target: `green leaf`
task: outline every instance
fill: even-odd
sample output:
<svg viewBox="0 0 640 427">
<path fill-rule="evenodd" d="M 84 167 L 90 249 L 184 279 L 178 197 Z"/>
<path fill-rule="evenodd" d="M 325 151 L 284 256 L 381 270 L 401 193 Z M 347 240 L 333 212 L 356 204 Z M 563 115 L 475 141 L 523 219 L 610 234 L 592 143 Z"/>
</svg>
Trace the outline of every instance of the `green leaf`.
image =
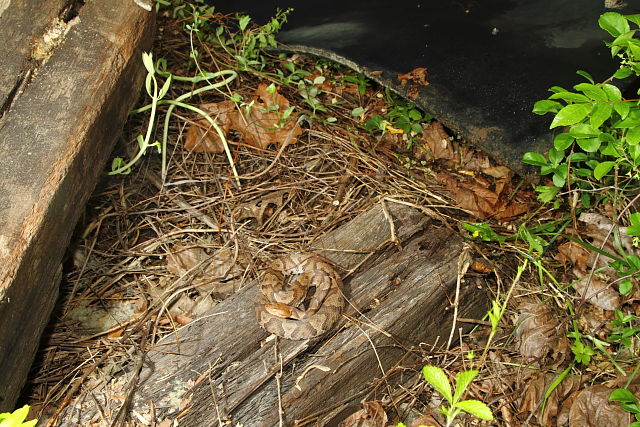
<svg viewBox="0 0 640 427">
<path fill-rule="evenodd" d="M 538 194 L 538 198 L 541 202 L 546 203 L 551 201 L 555 199 L 561 188 L 549 186 L 539 186 L 534 189 Z"/>
<path fill-rule="evenodd" d="M 492 420 L 494 419 L 490 408 L 484 403 L 478 400 L 467 400 L 456 403 L 456 407 L 461 409 L 466 412 L 475 416 L 481 419 L 488 420 Z"/>
<path fill-rule="evenodd" d="M 624 296 L 628 296 L 631 292 L 633 290 L 633 286 L 632 282 L 628 279 L 624 279 L 626 280 L 622 280 L 619 284 L 619 293 Z"/>
<path fill-rule="evenodd" d="M 600 149 L 600 153 L 604 155 L 616 157 L 621 157 L 622 153 L 618 150 L 614 144 L 610 143 L 609 143 Z"/>
<path fill-rule="evenodd" d="M 582 121 L 590 112 L 592 108 L 590 104 L 570 104 L 561 109 L 554 118 L 550 126 L 551 130 L 552 129 L 559 126 L 564 126 L 573 125 L 577 123 Z"/>
<path fill-rule="evenodd" d="M 586 123 L 581 123 L 571 126 L 569 133 L 571 136 L 577 139 L 590 138 L 596 137 L 600 135 L 600 131 L 594 128 L 590 125 Z"/>
<path fill-rule="evenodd" d="M 247 27 L 247 26 L 251 19 L 250 16 L 246 15 L 244 15 L 240 17 L 239 22 L 239 26 L 240 30 L 244 32 Z"/>
<path fill-rule="evenodd" d="M 632 70 L 626 67 L 623 67 L 619 69 L 614 73 L 614 77 L 617 79 L 624 79 L 634 74 Z"/>
<path fill-rule="evenodd" d="M 556 135 L 553 142 L 554 146 L 557 150 L 564 150 L 570 146 L 574 141 L 575 139 L 568 133 L 564 132 L 557 135 Z"/>
<path fill-rule="evenodd" d="M 558 92 L 548 97 L 551 99 L 560 99 L 564 100 L 568 102 L 589 102 L 589 98 L 586 96 L 581 94 L 565 91 L 561 92 Z"/>
<path fill-rule="evenodd" d="M 558 165 L 564 158 L 564 153 L 562 150 L 558 150 L 555 148 L 551 148 L 548 153 L 549 158 L 549 162 L 550 162 L 554 165 Z"/>
<path fill-rule="evenodd" d="M 600 88 L 593 84 L 585 83 L 581 83 L 574 86 L 574 89 L 578 90 L 584 93 L 588 97 L 593 100 L 600 101 L 604 102 L 608 100 L 607 96 L 603 89 Z"/>
<path fill-rule="evenodd" d="M 614 128 L 630 128 L 640 126 L 640 111 L 636 110 L 630 112 L 628 116 L 624 119 L 614 124 Z"/>
<path fill-rule="evenodd" d="M 611 104 L 596 104 L 591 112 L 590 123 L 593 128 L 599 128 L 604 122 L 610 118 L 613 111 L 613 108 Z"/>
<path fill-rule="evenodd" d="M 601 142 L 598 138 L 587 138 L 585 139 L 578 139 L 577 142 L 581 149 L 588 153 L 595 152 L 600 148 Z"/>
<path fill-rule="evenodd" d="M 555 101 L 546 100 L 542 100 L 535 103 L 533 110 L 532 110 L 534 114 L 543 115 L 550 112 L 556 113 L 562 108 L 562 104 Z"/>
<path fill-rule="evenodd" d="M 595 178 L 599 180 L 604 176 L 612 169 L 615 164 L 615 162 L 611 161 L 606 161 L 598 164 L 594 169 L 593 174 Z"/>
<path fill-rule="evenodd" d="M 617 86 L 609 84 L 603 84 L 602 87 L 603 90 L 607 95 L 608 100 L 613 102 L 620 101 L 622 100 L 622 96 L 621 92 Z"/>
<path fill-rule="evenodd" d="M 634 145 L 638 144 L 639 141 L 640 143 L 640 126 L 636 127 L 635 127 L 628 129 L 626 136 L 626 140 L 629 144 Z"/>
<path fill-rule="evenodd" d="M 452 399 L 451 386 L 448 379 L 446 375 L 442 369 L 438 367 L 428 365 L 423 367 L 423 375 L 426 381 L 448 401 L 451 405 Z"/>
<path fill-rule="evenodd" d="M 478 370 L 471 370 L 467 371 L 464 371 L 457 374 L 455 380 L 455 393 L 453 397 L 453 401 L 454 403 L 458 401 L 469 385 L 478 374 Z"/>
<path fill-rule="evenodd" d="M 626 101 L 621 101 L 623 102 L 617 102 L 613 104 L 613 107 L 616 112 L 621 116 L 621 119 L 625 119 L 628 115 L 630 110 L 630 103 Z"/>
<path fill-rule="evenodd" d="M 553 86 L 547 90 L 554 93 L 564 92 L 567 92 L 567 90 L 559 86 Z"/>
<path fill-rule="evenodd" d="M 581 162 L 588 160 L 588 156 L 584 153 L 580 152 L 574 152 L 568 157 L 568 161 L 571 161 L 572 163 Z M 589 172 L 588 176 L 591 176 L 591 172 Z"/>
<path fill-rule="evenodd" d="M 614 12 L 606 12 L 600 16 L 599 21 L 598 19 L 599 26 L 613 36 L 616 37 L 620 35 L 629 31 L 630 29 L 629 25 L 627 21 L 621 14 Z"/>
<path fill-rule="evenodd" d="M 609 397 L 609 401 L 614 401 L 628 403 L 635 403 L 638 401 L 634 394 L 628 390 L 623 388 L 619 388 L 614 390 L 613 390 Z"/>
<path fill-rule="evenodd" d="M 536 166 L 542 166 L 547 164 L 548 163 L 546 159 L 542 154 L 535 152 L 528 152 L 523 155 L 522 162 Z"/>
<path fill-rule="evenodd" d="M 576 73 L 577 74 L 583 77 L 589 81 L 592 85 L 594 83 L 594 79 L 593 78 L 588 72 L 581 70 L 577 70 Z"/>
<path fill-rule="evenodd" d="M 153 57 L 152 53 L 147 52 L 143 52 L 142 55 L 143 64 L 145 68 L 149 74 L 153 75 L 155 72 L 153 64 Z"/>
</svg>

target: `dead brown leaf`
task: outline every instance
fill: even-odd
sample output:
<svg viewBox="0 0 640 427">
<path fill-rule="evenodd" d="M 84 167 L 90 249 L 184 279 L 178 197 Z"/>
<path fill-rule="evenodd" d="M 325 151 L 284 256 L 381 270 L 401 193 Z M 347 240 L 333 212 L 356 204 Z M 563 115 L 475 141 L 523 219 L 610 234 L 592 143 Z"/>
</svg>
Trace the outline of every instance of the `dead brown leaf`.
<svg viewBox="0 0 640 427">
<path fill-rule="evenodd" d="M 435 410 L 428 410 L 421 416 L 415 419 L 410 425 L 410 427 L 435 427 L 440 426 L 445 424 L 444 417 L 438 412 L 434 409 Z"/>
<path fill-rule="evenodd" d="M 420 91 L 419 87 L 415 85 L 411 85 L 407 90 L 406 92 L 406 96 L 410 99 L 412 100 L 416 100 L 419 96 L 420 95 Z"/>
<path fill-rule="evenodd" d="M 545 394 L 551 385 L 557 378 L 557 374 L 538 372 L 531 377 L 525 380 L 525 385 L 522 394 L 522 402 L 520 406 L 520 414 L 528 416 L 531 412 L 535 412 L 534 418 L 537 419 L 539 424 L 546 426 L 553 425 L 555 420 L 560 412 L 566 398 L 580 387 L 582 381 L 577 377 L 566 377 L 554 390 L 547 399 L 543 415 L 538 410 Z"/>
<path fill-rule="evenodd" d="M 374 427 L 387 426 L 388 418 L 380 401 L 371 401 L 363 403 L 363 408 L 353 413 L 338 424 L 339 427 Z"/>
<path fill-rule="evenodd" d="M 264 149 L 273 144 L 278 145 L 296 143 L 298 136 L 303 132 L 297 121 L 297 115 L 292 115 L 284 119 L 283 114 L 290 106 L 289 101 L 275 90 L 271 93 L 269 87 L 262 82 L 256 90 L 252 102 L 252 107 L 247 110 L 243 109 L 238 110 L 235 104 L 231 101 L 203 104 L 198 107 L 207 112 L 220 128 L 226 138 L 229 132 L 233 130 L 241 134 L 245 143 L 254 147 Z M 220 153 L 224 151 L 222 140 L 206 119 L 199 119 L 190 126 L 185 137 L 185 149 L 198 152 Z"/>
<path fill-rule="evenodd" d="M 455 155 L 450 136 L 446 132 L 443 127 L 439 122 L 433 121 L 423 127 L 423 137 L 429 150 L 435 159 L 440 159 L 451 160 L 455 158 Z"/>
<path fill-rule="evenodd" d="M 429 85 L 428 76 L 428 69 L 423 67 L 418 67 L 404 74 L 398 74 L 396 78 L 401 85 L 404 86 L 406 85 L 408 81 L 412 81 L 419 85 L 425 86 Z"/>
<path fill-rule="evenodd" d="M 619 405 L 608 400 L 612 390 L 604 385 L 592 385 L 573 393 L 567 400 L 563 406 L 558 418 L 558 425 L 568 425 L 571 427 L 598 427 L 621 426 L 628 426 L 630 422 L 630 414 L 621 409 Z"/>
<path fill-rule="evenodd" d="M 548 362 L 553 362 L 554 367 L 560 365 L 564 360 L 569 350 L 569 345 L 565 332 L 560 327 L 558 318 L 549 307 L 539 303 L 524 303 L 518 309 L 519 313 L 515 335 L 518 350 L 526 362 L 538 366 L 543 366 Z"/>
</svg>

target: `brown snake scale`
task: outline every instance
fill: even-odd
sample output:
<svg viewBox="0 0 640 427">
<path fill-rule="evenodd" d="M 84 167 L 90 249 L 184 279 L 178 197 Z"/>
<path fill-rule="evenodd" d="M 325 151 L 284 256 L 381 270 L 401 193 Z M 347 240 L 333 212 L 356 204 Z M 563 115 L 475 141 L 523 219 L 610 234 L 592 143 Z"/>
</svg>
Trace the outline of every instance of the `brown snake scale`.
<svg viewBox="0 0 640 427">
<path fill-rule="evenodd" d="M 272 261 L 265 270 L 260 285 L 260 294 L 255 306 L 258 323 L 269 332 L 287 339 L 298 340 L 316 337 L 328 331 L 339 318 L 344 307 L 344 300 L 341 289 L 342 282 L 335 270 L 328 264 L 311 255 L 294 253 Z M 311 296 L 308 292 L 315 287 L 315 291 Z"/>
</svg>

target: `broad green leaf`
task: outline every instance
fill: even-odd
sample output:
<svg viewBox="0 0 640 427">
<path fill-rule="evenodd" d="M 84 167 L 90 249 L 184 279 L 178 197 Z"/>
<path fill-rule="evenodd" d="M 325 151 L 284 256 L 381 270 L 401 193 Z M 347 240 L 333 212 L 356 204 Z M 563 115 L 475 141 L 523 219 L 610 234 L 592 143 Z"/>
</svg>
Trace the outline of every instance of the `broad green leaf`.
<svg viewBox="0 0 640 427">
<path fill-rule="evenodd" d="M 583 177 L 591 177 L 592 175 L 592 170 L 587 168 L 579 168 L 577 169 L 573 169 L 573 173 L 578 176 Z"/>
<path fill-rule="evenodd" d="M 594 80 L 592 76 L 587 72 L 583 70 L 577 70 L 576 73 L 577 74 L 583 77 L 589 81 L 592 85 L 594 82 Z"/>
<path fill-rule="evenodd" d="M 559 86 L 553 86 L 547 90 L 554 93 L 563 92 L 567 92 L 567 90 Z"/>
<path fill-rule="evenodd" d="M 555 136 L 553 143 L 555 148 L 558 150 L 564 150 L 570 146 L 574 141 L 575 139 L 568 133 L 564 132 Z"/>
<path fill-rule="evenodd" d="M 611 104 L 596 104 L 591 112 L 590 123 L 593 128 L 599 128 L 604 122 L 610 118 L 613 111 L 613 108 Z"/>
<path fill-rule="evenodd" d="M 638 127 L 629 128 L 626 135 L 626 141 L 630 144 L 634 145 L 638 144 L 639 141 L 640 143 L 640 126 L 636 126 Z"/>
<path fill-rule="evenodd" d="M 564 158 L 564 152 L 555 148 L 551 148 L 548 153 L 549 161 L 550 162 L 554 165 L 558 165 Z"/>
<path fill-rule="evenodd" d="M 591 125 L 584 123 L 580 123 L 572 126 L 569 131 L 569 134 L 573 137 L 577 139 L 586 138 L 591 138 L 596 137 L 600 135 L 600 130 L 594 129 Z"/>
<path fill-rule="evenodd" d="M 578 139 L 577 142 L 581 149 L 588 153 L 595 152 L 600 148 L 601 142 L 598 138 L 586 138 L 584 139 Z"/>
<path fill-rule="evenodd" d="M 604 176 L 612 169 L 615 164 L 615 162 L 611 161 L 606 161 L 598 164 L 594 169 L 593 174 L 595 178 L 599 180 Z"/>
<path fill-rule="evenodd" d="M 555 199 L 561 188 L 556 187 L 546 186 L 539 186 L 534 189 L 538 194 L 538 198 L 541 202 L 546 203 L 551 201 Z"/>
<path fill-rule="evenodd" d="M 555 93 L 548 98 L 551 99 L 560 99 L 564 100 L 568 102 L 588 102 L 589 98 L 582 94 L 566 91 L 562 91 L 564 92 L 559 92 Z"/>
<path fill-rule="evenodd" d="M 452 401 L 451 386 L 448 379 L 446 375 L 442 369 L 438 367 L 428 365 L 423 367 L 423 375 L 426 381 L 446 399 L 450 404 Z"/>
<path fill-rule="evenodd" d="M 619 293 L 624 296 L 628 296 L 631 292 L 633 288 L 633 284 L 632 283 L 629 279 L 624 279 L 626 280 L 622 280 L 619 284 Z"/>
<path fill-rule="evenodd" d="M 624 79 L 632 75 L 633 71 L 627 67 L 623 67 L 619 69 L 614 73 L 614 77 L 617 79 Z"/>
<path fill-rule="evenodd" d="M 613 390 L 609 397 L 609 401 L 615 401 L 629 403 L 634 403 L 638 401 L 634 394 L 628 390 L 623 388 L 619 388 L 614 390 Z"/>
<path fill-rule="evenodd" d="M 640 111 L 635 110 L 630 112 L 628 116 L 624 119 L 614 124 L 614 128 L 628 128 L 635 127 L 640 125 Z"/>
<path fill-rule="evenodd" d="M 629 49 L 633 57 L 633 59 L 637 59 L 636 60 L 640 59 L 640 43 L 635 39 L 629 41 L 628 46 Z"/>
<path fill-rule="evenodd" d="M 603 132 L 598 135 L 598 137 L 601 142 L 613 143 L 617 142 L 617 139 L 612 135 L 609 133 Z"/>
<path fill-rule="evenodd" d="M 466 412 L 475 416 L 481 419 L 488 420 L 492 420 L 494 419 L 490 408 L 484 403 L 478 400 L 467 400 L 456 403 L 456 407 L 461 409 Z"/>
<path fill-rule="evenodd" d="M 543 166 L 547 164 L 548 163 L 546 159 L 542 154 L 535 152 L 528 152 L 523 155 L 522 162 L 533 165 L 538 166 Z"/>
<path fill-rule="evenodd" d="M 630 223 L 635 226 L 638 226 L 640 231 L 640 213 L 635 212 L 630 215 L 629 218 Z M 640 236 L 640 232 L 636 235 Z"/>
<path fill-rule="evenodd" d="M 562 107 L 562 104 L 555 101 L 547 100 L 542 100 L 535 103 L 532 111 L 534 114 L 543 115 L 549 112 L 557 113 Z"/>
<path fill-rule="evenodd" d="M 246 15 L 242 15 L 239 20 L 239 24 L 238 24 L 241 31 L 244 31 L 246 28 L 251 19 L 250 16 Z"/>
<path fill-rule="evenodd" d="M 640 26 L 640 14 L 632 14 L 623 16 L 629 21 L 634 23 L 638 26 Z"/>
<path fill-rule="evenodd" d="M 607 95 L 608 100 L 613 102 L 622 100 L 622 95 L 620 89 L 614 85 L 608 84 L 603 84 L 602 87 L 603 90 Z"/>
<path fill-rule="evenodd" d="M 569 156 L 568 161 L 570 161 L 573 163 L 587 161 L 588 157 L 585 153 L 579 152 L 574 152 Z M 590 171 L 589 173 L 589 177 L 591 175 Z"/>
<path fill-rule="evenodd" d="M 622 153 L 616 148 L 615 144 L 609 143 L 604 146 L 604 147 L 600 149 L 600 153 L 604 155 L 616 157 L 621 157 Z"/>
<path fill-rule="evenodd" d="M 555 187 L 562 188 L 566 183 L 566 178 L 564 178 L 557 174 L 554 174 L 552 177 L 552 181 Z"/>
<path fill-rule="evenodd" d="M 616 37 L 624 33 L 628 32 L 630 28 L 628 23 L 626 19 L 620 14 L 615 12 L 606 12 L 600 16 L 599 21 L 598 19 L 599 26 L 613 36 Z"/>
<path fill-rule="evenodd" d="M 585 83 L 581 83 L 574 86 L 574 89 L 578 90 L 584 93 L 588 97 L 593 100 L 600 101 L 604 102 L 608 100 L 607 96 L 603 89 L 598 87 L 593 84 Z"/>
<path fill-rule="evenodd" d="M 625 119 L 628 115 L 630 110 L 630 103 L 626 101 L 621 101 L 623 102 L 615 102 L 613 105 L 614 110 L 621 116 L 621 119 Z"/>
<path fill-rule="evenodd" d="M 629 155 L 636 164 L 638 164 L 640 159 L 640 144 L 637 144 L 633 145 L 629 145 L 627 148 Z"/>
<path fill-rule="evenodd" d="M 478 370 L 470 370 L 468 371 L 464 371 L 457 374 L 455 380 L 455 393 L 453 399 L 454 403 L 458 401 L 469 385 L 478 374 Z"/>
<path fill-rule="evenodd" d="M 590 104 L 572 104 L 566 106 L 560 110 L 554 118 L 550 126 L 551 130 L 552 129 L 559 126 L 564 126 L 573 125 L 577 123 L 582 121 L 590 112 L 592 108 Z"/>
</svg>

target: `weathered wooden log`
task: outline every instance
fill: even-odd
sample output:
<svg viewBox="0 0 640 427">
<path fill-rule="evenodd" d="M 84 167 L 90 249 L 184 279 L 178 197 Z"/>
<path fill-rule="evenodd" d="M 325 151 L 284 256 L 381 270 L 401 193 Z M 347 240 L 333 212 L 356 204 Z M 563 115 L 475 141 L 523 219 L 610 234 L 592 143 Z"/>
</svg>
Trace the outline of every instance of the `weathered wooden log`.
<svg viewBox="0 0 640 427">
<path fill-rule="evenodd" d="M 43 56 L 49 58 L 36 69 L 25 69 L 38 62 L 30 56 L 36 39 L 43 39 L 45 28 L 52 28 L 67 1 L 49 0 L 7 0 L 0 5 L 1 20 L 0 37 L 3 41 L 0 89 L 4 115 L 0 121 L 0 383 L 0 412 L 11 409 L 22 387 L 57 296 L 61 262 L 76 222 L 106 162 L 129 111 L 138 96 L 144 74 L 141 58 L 142 51 L 151 49 L 155 15 L 132 1 L 122 2 L 99 0 L 78 3 L 77 17 L 72 23 L 61 44 L 48 45 L 54 49 Z"/>
<path fill-rule="evenodd" d="M 253 307 L 258 287 L 252 284 L 216 306 L 211 313 L 166 337 L 147 355 L 132 410 L 149 418 L 152 409 L 157 420 L 178 419 L 181 426 L 217 425 L 224 418 L 248 426 L 277 426 L 281 415 L 285 426 L 317 412 L 319 425 L 326 425 L 351 400 L 368 387 L 372 378 L 379 377 L 412 347 L 424 342 L 432 343 L 439 337 L 446 342 L 452 323 L 452 305 L 455 295 L 458 259 L 462 248 L 462 240 L 457 234 L 435 225 L 430 219 L 413 208 L 389 203 L 386 210 L 379 205 L 314 243 L 309 250 L 333 262 L 349 272 L 345 280 L 345 294 L 351 304 L 346 311 L 350 321 L 343 320 L 335 334 L 307 341 L 273 340 L 263 343 L 268 334 L 257 325 Z M 472 286 L 463 285 L 460 290 L 459 316 L 475 318 L 486 311 L 486 301 L 482 292 Z M 282 375 L 277 382 L 274 377 L 282 368 Z M 279 401 L 284 412 L 279 414 Z M 397 247 L 392 241 L 395 234 Z"/>
</svg>

